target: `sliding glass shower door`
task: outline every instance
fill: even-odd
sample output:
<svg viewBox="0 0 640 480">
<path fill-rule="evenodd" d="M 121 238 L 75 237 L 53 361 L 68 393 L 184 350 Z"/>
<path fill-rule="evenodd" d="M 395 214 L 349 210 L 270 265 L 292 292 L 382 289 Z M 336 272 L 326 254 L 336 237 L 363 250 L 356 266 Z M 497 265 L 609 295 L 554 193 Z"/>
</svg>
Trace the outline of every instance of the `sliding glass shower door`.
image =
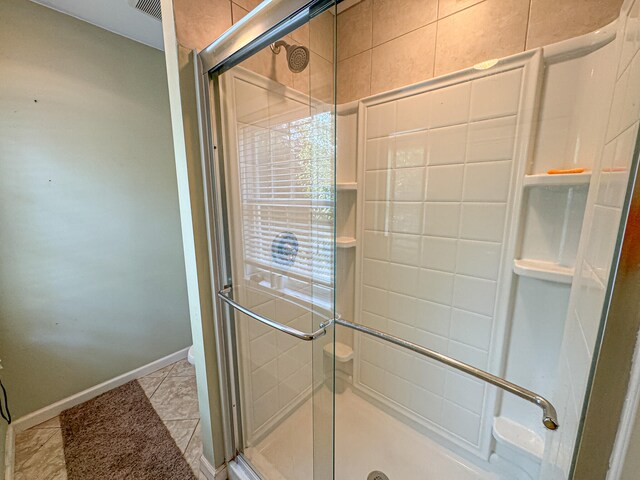
<svg viewBox="0 0 640 480">
<path fill-rule="evenodd" d="M 278 27 L 284 33 L 245 55 L 243 61 L 223 65 L 210 76 L 217 142 L 220 182 L 220 226 L 226 237 L 222 254 L 228 263 L 228 277 L 218 295 L 228 335 L 235 450 L 239 459 L 263 479 L 333 479 L 333 358 L 335 203 L 335 64 L 334 59 L 335 13 L 325 5 L 322 9 L 306 10 Z"/>
<path fill-rule="evenodd" d="M 640 47 L 635 39 L 640 0 L 625 2 L 617 23 L 570 41 L 473 64 L 466 57 L 453 55 L 439 37 L 454 16 L 439 17 L 431 2 L 410 2 L 394 11 L 392 2 L 344 1 L 339 10 L 334 0 L 267 0 L 200 54 L 211 103 L 203 108 L 211 126 L 212 219 L 221 351 L 220 368 L 224 393 L 227 461 L 246 469 L 243 478 L 314 480 L 342 479 L 563 480 L 580 477 L 576 451 L 584 424 L 591 428 L 600 421 L 583 422 L 604 323 L 635 172 L 640 103 L 636 101 L 640 73 Z M 462 11 L 475 12 L 489 4 L 481 2 Z M 481 28 L 452 33 L 474 36 Z"/>
</svg>

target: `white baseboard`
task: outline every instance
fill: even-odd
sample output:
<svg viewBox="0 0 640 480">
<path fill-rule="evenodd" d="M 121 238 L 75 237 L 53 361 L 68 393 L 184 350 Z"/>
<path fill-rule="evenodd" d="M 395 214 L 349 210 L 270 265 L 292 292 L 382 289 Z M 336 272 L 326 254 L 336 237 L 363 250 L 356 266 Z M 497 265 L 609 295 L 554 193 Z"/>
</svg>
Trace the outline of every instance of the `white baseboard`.
<svg viewBox="0 0 640 480">
<path fill-rule="evenodd" d="M 200 462 L 200 472 L 209 480 L 227 480 L 228 476 L 227 468 L 226 464 L 221 466 L 217 469 L 211 465 L 205 457 L 201 455 Z"/>
<path fill-rule="evenodd" d="M 8 427 L 5 444 L 5 480 L 14 480 L 15 438 L 16 434 L 58 416 L 62 411 L 87 401 L 130 381 L 144 376 L 178 361 L 187 358 L 188 347 L 143 366 L 61 400 L 55 403 L 17 419 Z M 219 477 L 226 479 L 226 469 L 224 477 Z"/>
<path fill-rule="evenodd" d="M 16 434 L 21 432 L 57 416 L 63 411 L 87 401 L 130 381 L 144 376 L 187 357 L 188 347 L 179 351 L 131 371 L 92 387 L 24 416 L 19 418 L 12 423 Z"/>
<path fill-rule="evenodd" d="M 5 444 L 4 469 L 5 467 L 4 478 L 6 480 L 13 480 L 14 476 L 15 450 L 15 431 L 13 425 L 9 425 L 6 433 L 5 440 Z"/>
</svg>

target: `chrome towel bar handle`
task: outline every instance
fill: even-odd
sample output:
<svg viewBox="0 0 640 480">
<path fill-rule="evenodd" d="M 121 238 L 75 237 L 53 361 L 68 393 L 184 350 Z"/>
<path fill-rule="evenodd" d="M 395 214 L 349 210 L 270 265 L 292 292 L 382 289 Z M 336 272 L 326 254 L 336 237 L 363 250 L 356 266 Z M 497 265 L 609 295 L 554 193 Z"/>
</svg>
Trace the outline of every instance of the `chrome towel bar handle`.
<svg viewBox="0 0 640 480">
<path fill-rule="evenodd" d="M 226 287 L 218 292 L 218 297 L 229 306 L 255 320 L 279 331 L 305 341 L 312 341 L 325 335 L 326 329 L 334 323 L 375 337 L 385 341 L 412 351 L 463 372 L 515 395 L 536 405 L 542 409 L 543 415 L 542 423 L 548 430 L 556 430 L 559 426 L 556 409 L 547 399 L 529 390 L 502 378 L 468 364 L 408 341 L 369 327 L 344 320 L 338 316 L 321 324 L 319 329 L 311 333 L 307 333 L 277 322 L 244 307 L 231 298 L 230 294 L 232 287 Z"/>
<path fill-rule="evenodd" d="M 342 319 L 338 317 L 334 320 L 336 324 L 370 335 L 398 346 L 402 347 L 468 374 L 474 377 L 498 387 L 523 399 L 535 404 L 542 409 L 543 413 L 542 423 L 548 430 L 556 430 L 559 426 L 556 409 L 547 399 L 527 389 L 487 372 L 442 354 L 408 341 L 366 326 L 350 322 Z"/>
<path fill-rule="evenodd" d="M 326 329 L 333 324 L 333 319 L 320 324 L 320 328 L 311 333 L 306 333 L 275 321 L 257 313 L 241 305 L 231 298 L 229 294 L 231 291 L 232 287 L 226 287 L 218 292 L 218 297 L 225 303 L 234 309 L 246 315 L 255 320 L 279 331 L 305 341 L 312 341 L 326 334 Z"/>
</svg>

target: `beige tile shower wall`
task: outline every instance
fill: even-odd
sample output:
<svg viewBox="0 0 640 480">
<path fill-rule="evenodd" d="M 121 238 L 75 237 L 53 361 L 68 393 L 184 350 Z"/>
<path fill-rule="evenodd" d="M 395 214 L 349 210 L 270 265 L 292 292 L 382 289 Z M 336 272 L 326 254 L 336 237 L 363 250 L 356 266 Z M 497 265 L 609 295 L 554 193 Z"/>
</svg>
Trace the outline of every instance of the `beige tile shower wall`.
<svg viewBox="0 0 640 480">
<path fill-rule="evenodd" d="M 317 98 L 329 101 L 333 99 L 333 38 L 334 15 L 327 11 L 285 37 L 285 41 L 306 46 L 312 51 L 309 67 L 302 72 L 295 74 L 290 71 L 287 65 L 286 56 L 282 53 L 276 56 L 267 47 L 241 65 L 261 75 L 304 93 L 311 93 Z M 259 4 L 261 0 L 174 0 L 174 7 L 177 37 L 180 44 L 190 49 L 202 50 Z"/>
<path fill-rule="evenodd" d="M 462 69 L 489 59 L 502 57 L 590 32 L 614 20 L 618 15 L 622 0 L 363 0 L 338 15 L 338 103 L 344 103 Z"/>
<path fill-rule="evenodd" d="M 183 47 L 200 51 L 210 44 L 247 13 L 259 4 L 261 0 L 173 0 L 177 40 Z"/>
</svg>

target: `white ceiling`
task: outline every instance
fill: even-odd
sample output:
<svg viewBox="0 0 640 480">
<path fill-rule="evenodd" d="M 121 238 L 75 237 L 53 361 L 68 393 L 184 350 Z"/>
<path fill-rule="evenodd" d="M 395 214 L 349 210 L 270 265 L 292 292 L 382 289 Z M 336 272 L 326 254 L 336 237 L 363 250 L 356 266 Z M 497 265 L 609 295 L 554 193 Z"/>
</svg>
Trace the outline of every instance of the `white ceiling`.
<svg viewBox="0 0 640 480">
<path fill-rule="evenodd" d="M 163 50 L 163 42 L 161 22 L 154 18 L 133 8 L 127 0 L 32 0 L 32 1 L 80 19 L 115 33 L 158 49 Z"/>
</svg>

